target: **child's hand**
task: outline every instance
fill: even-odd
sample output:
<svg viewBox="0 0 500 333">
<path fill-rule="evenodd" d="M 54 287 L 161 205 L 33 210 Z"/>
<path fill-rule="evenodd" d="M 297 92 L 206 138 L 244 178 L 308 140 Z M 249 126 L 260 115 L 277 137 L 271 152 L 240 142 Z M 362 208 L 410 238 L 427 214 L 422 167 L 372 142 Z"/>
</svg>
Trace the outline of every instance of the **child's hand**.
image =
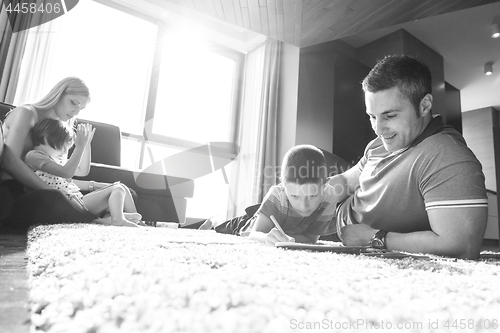
<svg viewBox="0 0 500 333">
<path fill-rule="evenodd" d="M 267 234 L 266 239 L 266 245 L 270 245 L 273 246 L 278 242 L 295 242 L 295 239 L 283 233 L 279 230 L 276 228 L 274 228 Z"/>
<path fill-rule="evenodd" d="M 95 128 L 94 128 L 89 124 L 78 124 L 75 134 L 75 147 L 84 147 L 89 144 L 92 140 L 95 132 Z"/>
</svg>

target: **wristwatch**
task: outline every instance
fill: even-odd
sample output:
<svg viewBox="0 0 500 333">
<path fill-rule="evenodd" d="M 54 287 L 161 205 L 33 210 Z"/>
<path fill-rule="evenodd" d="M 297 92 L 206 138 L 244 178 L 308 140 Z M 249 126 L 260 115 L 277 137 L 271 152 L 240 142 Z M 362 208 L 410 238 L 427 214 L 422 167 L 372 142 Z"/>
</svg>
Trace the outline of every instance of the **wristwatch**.
<svg viewBox="0 0 500 333">
<path fill-rule="evenodd" d="M 375 234 L 371 239 L 369 243 L 369 246 L 376 249 L 386 249 L 386 236 L 388 232 L 389 231 L 381 230 L 375 233 Z"/>
</svg>

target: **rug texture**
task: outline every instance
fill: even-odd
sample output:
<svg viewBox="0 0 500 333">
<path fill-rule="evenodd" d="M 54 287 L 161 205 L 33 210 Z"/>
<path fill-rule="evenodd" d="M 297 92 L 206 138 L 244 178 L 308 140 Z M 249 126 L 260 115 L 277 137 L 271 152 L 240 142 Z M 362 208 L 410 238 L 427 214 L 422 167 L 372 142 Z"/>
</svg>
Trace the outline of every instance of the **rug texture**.
<svg viewBox="0 0 500 333">
<path fill-rule="evenodd" d="M 500 331 L 500 268 L 496 253 L 483 253 L 485 260 L 470 261 L 433 257 L 429 260 L 375 258 L 359 255 L 281 249 L 262 245 L 237 236 L 218 234 L 213 231 L 157 228 L 143 228 L 137 229 L 86 224 L 67 224 L 35 227 L 29 231 L 27 252 L 29 263 L 32 331 L 37 332 L 337 332 L 463 332 Z"/>
</svg>

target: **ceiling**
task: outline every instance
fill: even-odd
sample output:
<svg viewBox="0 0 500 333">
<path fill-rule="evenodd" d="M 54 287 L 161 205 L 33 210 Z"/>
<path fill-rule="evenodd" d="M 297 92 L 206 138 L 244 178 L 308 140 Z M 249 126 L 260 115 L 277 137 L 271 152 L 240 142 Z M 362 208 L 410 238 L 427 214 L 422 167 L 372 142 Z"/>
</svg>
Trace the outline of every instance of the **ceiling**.
<svg viewBox="0 0 500 333">
<path fill-rule="evenodd" d="M 403 28 L 444 57 L 445 80 L 452 85 L 461 90 L 462 111 L 489 106 L 494 106 L 500 109 L 500 38 L 494 39 L 489 37 L 492 20 L 500 20 L 500 0 L 314 0 L 144 0 L 140 2 L 131 0 L 118 0 L 129 3 L 136 7 L 139 2 L 141 8 L 157 16 L 164 11 L 164 20 L 172 14 L 177 14 L 191 19 L 213 31 L 220 31 L 222 35 L 231 35 L 233 40 L 240 40 L 246 47 L 261 40 L 258 36 L 268 36 L 301 48 L 339 39 L 356 48 L 394 31 Z M 484 76 L 484 64 L 489 61 L 493 62 L 494 75 Z"/>
<path fill-rule="evenodd" d="M 500 110 L 500 38 L 490 38 L 492 22 L 500 19 L 500 2 L 496 2 L 471 8 L 398 25 L 352 36 L 342 39 L 347 43 L 356 48 L 396 30 L 403 28 L 438 53 L 443 56 L 444 64 L 445 80 L 461 91 L 462 112 L 485 107 L 492 106 Z M 493 75 L 488 76 L 484 75 L 484 64 L 490 61 L 494 63 L 493 68 Z"/>
</svg>

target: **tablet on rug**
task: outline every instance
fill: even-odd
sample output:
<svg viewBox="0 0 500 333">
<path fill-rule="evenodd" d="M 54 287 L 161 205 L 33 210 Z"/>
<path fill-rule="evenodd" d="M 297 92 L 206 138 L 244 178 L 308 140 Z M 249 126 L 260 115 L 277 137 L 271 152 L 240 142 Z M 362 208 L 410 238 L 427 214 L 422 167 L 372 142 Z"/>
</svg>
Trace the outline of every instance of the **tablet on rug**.
<svg viewBox="0 0 500 333">
<path fill-rule="evenodd" d="M 394 251 L 390 251 L 377 249 L 366 246 L 344 246 L 340 243 L 336 244 L 328 244 L 320 243 L 312 244 L 288 242 L 278 242 L 274 244 L 276 247 L 295 250 L 304 250 L 329 252 L 353 254 L 360 254 L 370 256 L 382 257 L 387 258 L 404 258 L 409 257 L 419 259 L 430 259 L 429 257 L 422 255 L 417 255 L 405 253 Z"/>
</svg>

